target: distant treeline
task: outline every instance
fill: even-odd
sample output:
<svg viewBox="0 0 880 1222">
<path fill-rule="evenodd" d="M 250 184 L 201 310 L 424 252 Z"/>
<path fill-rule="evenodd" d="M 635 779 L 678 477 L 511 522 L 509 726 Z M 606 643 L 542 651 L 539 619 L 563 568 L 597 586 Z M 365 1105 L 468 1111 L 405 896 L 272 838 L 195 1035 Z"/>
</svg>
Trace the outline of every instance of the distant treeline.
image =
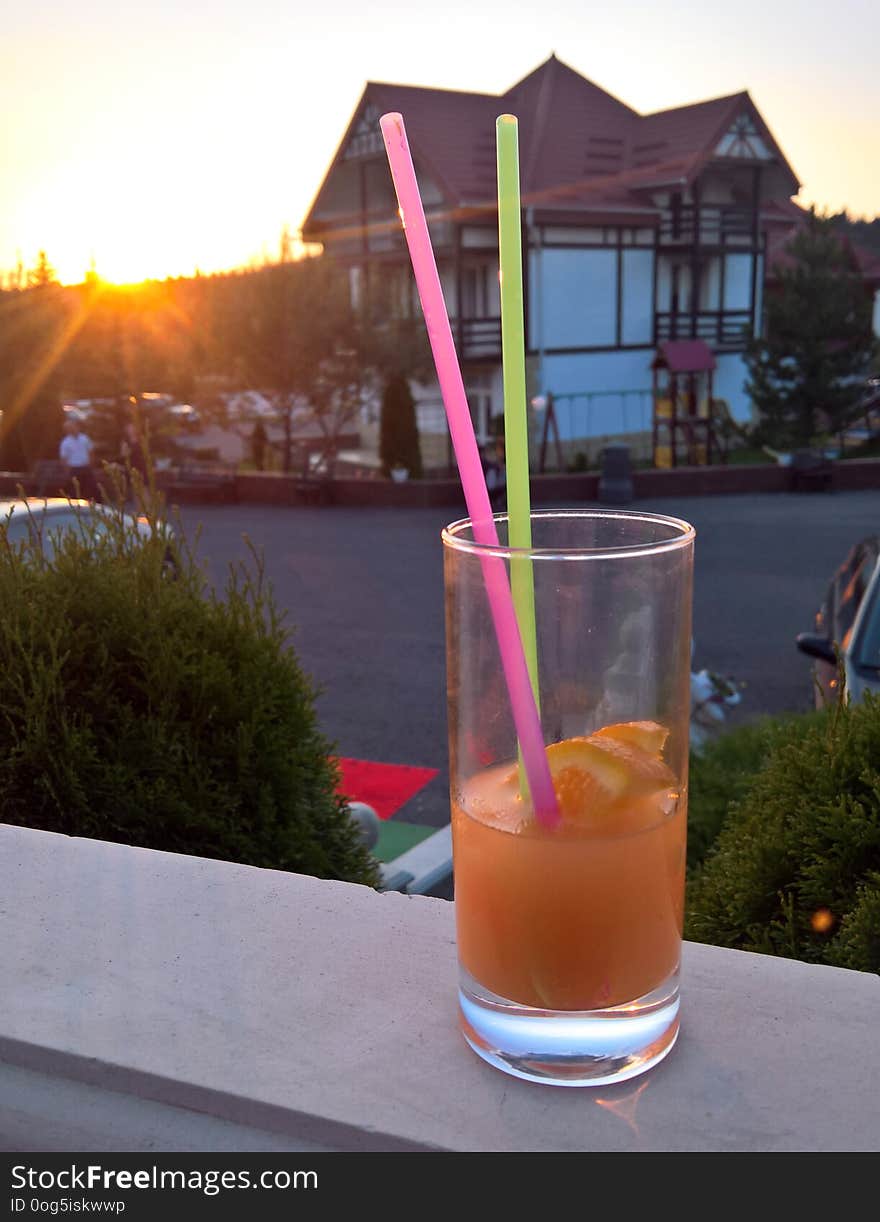
<svg viewBox="0 0 880 1222">
<path fill-rule="evenodd" d="M 871 220 L 863 219 L 852 219 L 844 212 L 834 215 L 830 218 L 837 229 L 848 236 L 853 243 L 880 256 L 880 217 L 876 217 Z"/>
<path fill-rule="evenodd" d="M 113 399 L 122 407 L 147 390 L 169 392 L 181 401 L 205 405 L 224 390 L 259 389 L 273 396 L 280 419 L 289 419 L 297 398 L 308 399 L 330 440 L 352 417 L 367 382 L 379 387 L 393 374 L 425 368 L 425 343 L 422 331 L 401 315 L 395 275 L 375 277 L 353 305 L 347 270 L 324 256 L 280 262 L 245 271 L 146 282 L 135 286 L 112 286 L 92 277 L 77 286 L 60 286 L 44 253 L 38 263 L 27 275 L 23 286 L 0 291 L 0 468 L 29 470 L 37 458 L 55 454 L 61 429 L 61 399 Z"/>
</svg>

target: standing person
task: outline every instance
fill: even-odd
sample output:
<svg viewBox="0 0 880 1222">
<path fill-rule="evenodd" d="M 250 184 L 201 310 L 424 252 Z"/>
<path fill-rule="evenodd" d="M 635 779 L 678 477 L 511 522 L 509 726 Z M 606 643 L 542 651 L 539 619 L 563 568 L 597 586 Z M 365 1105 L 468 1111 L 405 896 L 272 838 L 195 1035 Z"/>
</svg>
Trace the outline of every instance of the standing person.
<svg viewBox="0 0 880 1222">
<path fill-rule="evenodd" d="M 59 446 L 59 457 L 67 466 L 71 479 L 77 481 L 79 489 L 79 496 L 94 501 L 97 489 L 91 462 L 93 443 L 81 428 L 79 421 L 74 417 L 66 422 L 64 428 L 65 434 Z"/>
<path fill-rule="evenodd" d="M 131 474 L 137 471 L 142 486 L 147 485 L 147 464 L 145 448 L 142 443 L 140 431 L 134 421 L 129 420 L 125 425 L 122 448 L 122 465 L 126 468 L 127 483 L 131 484 Z M 129 495 L 136 495 L 138 488 L 129 490 Z"/>
<path fill-rule="evenodd" d="M 506 506 L 506 474 L 503 437 L 497 437 L 491 444 L 480 448 L 480 456 L 492 510 L 498 512 Z"/>
<path fill-rule="evenodd" d="M 133 470 L 138 472 L 144 481 L 147 477 L 147 467 L 145 451 L 137 425 L 133 421 L 128 421 L 124 429 L 123 454 L 126 464 Z"/>
<path fill-rule="evenodd" d="M 261 420 L 257 419 L 252 432 L 251 440 L 252 454 L 255 467 L 257 471 L 263 471 L 265 463 L 265 454 L 267 439 L 267 434 L 264 426 Z"/>
</svg>

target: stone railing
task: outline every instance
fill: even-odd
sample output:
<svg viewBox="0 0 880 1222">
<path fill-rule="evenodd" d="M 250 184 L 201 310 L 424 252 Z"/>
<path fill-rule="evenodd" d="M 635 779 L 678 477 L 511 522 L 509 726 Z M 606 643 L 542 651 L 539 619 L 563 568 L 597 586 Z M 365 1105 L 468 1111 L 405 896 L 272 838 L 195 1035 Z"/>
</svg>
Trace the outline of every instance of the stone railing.
<svg viewBox="0 0 880 1222">
<path fill-rule="evenodd" d="M 37 1151 L 532 1150 L 866 1150 L 876 1148 L 880 1114 L 875 1067 L 879 977 L 692 944 L 684 948 L 682 1037 L 668 1059 L 650 1074 L 613 1089 L 568 1090 L 522 1083 L 488 1067 L 469 1051 L 456 1030 L 454 908 L 447 902 L 237 865 L 4 826 L 0 830 L 4 882 L 0 1032 L 0 1148 Z"/>
</svg>

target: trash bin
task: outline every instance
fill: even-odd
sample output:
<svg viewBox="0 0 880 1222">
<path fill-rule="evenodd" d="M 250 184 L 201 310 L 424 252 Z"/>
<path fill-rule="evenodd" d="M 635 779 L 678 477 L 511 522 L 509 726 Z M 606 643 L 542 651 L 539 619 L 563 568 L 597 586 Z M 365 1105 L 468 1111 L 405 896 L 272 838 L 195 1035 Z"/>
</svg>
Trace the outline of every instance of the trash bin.
<svg viewBox="0 0 880 1222">
<path fill-rule="evenodd" d="M 790 486 L 793 491 L 803 492 L 826 491 L 831 490 L 833 478 L 833 462 L 822 453 L 806 449 L 795 451 L 790 467 Z"/>
<path fill-rule="evenodd" d="M 598 499 L 602 504 L 629 504 L 633 498 L 633 485 L 629 447 L 623 444 L 616 443 L 607 445 L 602 451 L 600 476 L 598 488 Z"/>
</svg>

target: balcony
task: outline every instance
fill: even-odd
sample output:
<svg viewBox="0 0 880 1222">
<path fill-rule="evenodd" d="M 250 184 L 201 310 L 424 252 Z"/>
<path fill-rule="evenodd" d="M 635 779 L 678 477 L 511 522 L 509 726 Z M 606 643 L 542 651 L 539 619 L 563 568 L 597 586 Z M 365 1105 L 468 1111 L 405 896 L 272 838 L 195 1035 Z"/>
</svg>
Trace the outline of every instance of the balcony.
<svg viewBox="0 0 880 1222">
<path fill-rule="evenodd" d="M 0 1145 L 7 1150 L 51 1151 L 588 1150 L 874 1150 L 880 1125 L 880 1096 L 864 1059 L 875 1045 L 880 983 L 878 976 L 693 944 L 684 946 L 682 1036 L 668 1059 L 651 1073 L 615 1088 L 568 1090 L 526 1084 L 489 1068 L 467 1049 L 456 1028 L 454 910 L 451 903 L 232 864 L 5 826 L 0 827 L 5 912 L 0 967 L 6 985 L 0 1027 Z"/>
<path fill-rule="evenodd" d="M 749 310 L 708 311 L 704 310 L 693 316 L 687 312 L 655 312 L 655 334 L 657 343 L 672 340 L 700 338 L 716 350 L 723 349 L 735 350 L 744 348 L 752 336 L 752 316 Z"/>
<path fill-rule="evenodd" d="M 451 315 L 450 324 L 460 361 L 501 360 L 501 317 L 458 318 Z M 411 328 L 414 333 L 424 333 L 424 324 L 421 314 L 413 318 L 394 318 L 393 326 L 404 328 Z M 379 312 L 370 320 L 378 332 L 389 332 L 391 326 L 386 315 Z"/>
<path fill-rule="evenodd" d="M 501 317 L 486 317 L 484 318 L 461 318 L 453 321 L 453 330 L 457 343 L 460 360 L 465 361 L 501 359 Z"/>
<path fill-rule="evenodd" d="M 751 246 L 755 229 L 755 213 L 750 206 L 682 205 L 666 211 L 662 214 L 658 235 L 659 246 Z"/>
</svg>

